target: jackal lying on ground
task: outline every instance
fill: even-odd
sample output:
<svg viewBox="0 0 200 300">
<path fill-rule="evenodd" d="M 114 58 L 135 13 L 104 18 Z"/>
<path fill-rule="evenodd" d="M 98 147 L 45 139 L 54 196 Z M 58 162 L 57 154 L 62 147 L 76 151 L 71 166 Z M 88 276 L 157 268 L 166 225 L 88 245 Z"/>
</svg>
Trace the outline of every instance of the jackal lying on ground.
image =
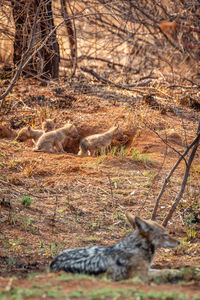
<svg viewBox="0 0 200 300">
<path fill-rule="evenodd" d="M 123 133 L 119 126 L 113 126 L 107 131 L 103 133 L 88 136 L 82 139 L 79 146 L 79 150 L 78 155 L 85 155 L 89 154 L 92 156 L 94 155 L 96 151 L 103 151 L 106 147 L 110 145 L 113 138 L 118 137 L 123 137 Z"/>
<path fill-rule="evenodd" d="M 31 139 L 36 142 L 41 136 L 44 132 L 48 132 L 54 130 L 55 128 L 55 118 L 54 120 L 50 119 L 46 119 L 42 124 L 42 130 L 40 130 L 32 129 L 30 125 L 21 129 L 18 133 L 16 139 L 18 141 L 23 142 L 29 139 Z"/>
<path fill-rule="evenodd" d="M 108 277 L 114 280 L 121 280 L 130 278 L 136 275 L 141 275 L 146 278 L 154 257 L 155 250 L 158 248 L 165 247 L 173 248 L 179 245 L 181 243 L 168 235 L 166 229 L 153 221 L 145 221 L 138 217 L 134 217 L 131 213 L 127 213 L 127 217 L 129 221 L 135 229 L 130 235 L 114 245 L 108 247 L 100 246 L 95 246 L 87 248 L 71 249 L 64 250 L 53 260 L 49 268 L 54 271 L 63 270 L 67 272 L 77 273 L 98 274 L 107 272 Z"/>
<path fill-rule="evenodd" d="M 66 153 L 63 148 L 64 143 L 65 145 L 65 140 L 69 137 L 77 139 L 79 137 L 77 129 L 74 124 L 67 124 L 63 127 L 50 132 L 44 133 L 38 140 L 34 149 L 33 147 L 33 151 L 39 152 L 56 153 L 60 152 L 62 153 Z"/>
</svg>

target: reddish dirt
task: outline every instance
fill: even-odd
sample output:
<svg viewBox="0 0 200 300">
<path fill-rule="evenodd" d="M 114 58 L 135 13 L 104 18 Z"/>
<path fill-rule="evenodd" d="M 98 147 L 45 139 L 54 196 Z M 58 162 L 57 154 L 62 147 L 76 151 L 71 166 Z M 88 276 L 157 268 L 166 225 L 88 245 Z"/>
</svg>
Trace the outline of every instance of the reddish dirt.
<svg viewBox="0 0 200 300">
<path fill-rule="evenodd" d="M 1 135 L 0 144 L 0 232 L 0 262 L 1 266 L 0 275 L 0 291 L 8 284 L 8 277 L 14 275 L 20 277 L 13 282 L 14 286 L 29 287 L 33 282 L 25 277 L 35 271 L 44 272 L 52 259 L 56 255 L 64 248 L 85 247 L 92 245 L 111 245 L 128 234 L 132 230 L 124 217 L 126 210 L 145 218 L 150 218 L 158 195 L 166 176 L 179 157 L 174 150 L 181 151 L 185 149 L 184 129 L 186 128 L 187 142 L 190 143 L 196 134 L 197 123 L 193 120 L 184 119 L 184 127 L 181 118 L 171 113 L 163 115 L 151 109 L 121 102 L 113 103 L 108 100 L 95 96 L 76 94 L 71 96 L 69 106 L 59 109 L 59 103 L 52 89 L 45 87 L 38 87 L 29 83 L 30 89 L 15 88 L 14 92 L 28 101 L 17 106 L 6 115 L 2 116 L 2 128 L 9 128 L 14 133 L 25 124 L 33 124 L 36 129 L 41 127 L 41 119 L 44 115 L 57 118 L 57 127 L 62 126 L 67 120 L 71 120 L 77 127 L 81 138 L 90 134 L 104 131 L 117 122 L 121 127 L 124 133 L 124 141 L 114 140 L 112 144 L 122 150 L 117 157 L 111 150 L 107 155 L 95 157 L 81 157 L 77 156 L 78 148 L 78 142 L 70 141 L 65 149 L 72 154 L 56 154 L 36 153 L 32 151 L 33 142 L 18 143 L 11 137 Z M 181 246 L 174 250 L 162 249 L 157 253 L 153 266 L 157 268 L 178 268 L 186 266 L 200 266 L 200 235 L 199 210 L 200 206 L 199 193 L 199 149 L 191 170 L 191 175 L 181 203 L 169 223 L 168 228 L 171 234 L 181 240 Z M 185 165 L 181 163 L 161 200 L 157 218 L 157 222 L 162 222 L 179 191 L 183 177 Z M 93 281 L 73 279 L 68 283 L 62 282 L 62 286 L 65 292 L 74 291 L 79 285 L 84 286 L 88 289 L 93 289 Z M 180 286 L 170 284 L 170 290 L 177 290 L 190 296 L 197 293 L 198 287 L 193 282 Z M 55 101 L 54 106 L 47 105 L 43 107 L 28 100 L 30 95 L 38 96 L 44 95 L 48 99 Z M 146 285 L 135 285 L 135 289 L 169 291 L 169 286 L 164 284 L 157 287 Z M 34 282 L 52 282 L 58 278 L 53 274 L 45 273 L 37 277 Z M 112 283 L 95 281 L 98 287 L 126 287 L 132 283 Z M 25 196 L 31 197 L 31 206 L 25 207 L 20 200 Z M 192 214 L 196 216 L 196 221 L 189 225 L 184 222 Z M 132 154 L 133 150 L 141 154 L 140 159 L 133 159 Z M 128 149 L 124 156 L 121 145 Z M 140 119 L 145 119 L 145 126 Z M 162 138 L 156 135 L 154 129 Z M 200 113 L 195 113 L 198 118 Z M 167 140 L 169 147 L 165 144 Z"/>
</svg>

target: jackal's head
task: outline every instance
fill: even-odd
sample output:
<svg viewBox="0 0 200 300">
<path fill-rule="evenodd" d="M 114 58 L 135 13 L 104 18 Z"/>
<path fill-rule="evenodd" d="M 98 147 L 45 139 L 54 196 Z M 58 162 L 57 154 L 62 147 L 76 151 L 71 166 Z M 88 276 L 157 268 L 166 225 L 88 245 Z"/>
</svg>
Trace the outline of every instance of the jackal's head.
<svg viewBox="0 0 200 300">
<path fill-rule="evenodd" d="M 124 135 L 123 136 L 123 132 L 119 125 L 116 125 L 112 127 L 114 136 L 115 136 L 120 139 L 123 139 Z"/>
<path fill-rule="evenodd" d="M 21 142 L 25 141 L 30 138 L 31 134 L 31 128 L 32 127 L 28 126 L 23 128 L 18 132 L 16 139 L 16 140 Z"/>
<path fill-rule="evenodd" d="M 138 217 L 134 217 L 131 213 L 127 213 L 126 215 L 129 221 L 135 229 L 136 226 L 141 236 L 146 238 L 150 243 L 154 245 L 155 248 L 163 248 L 161 247 L 168 248 L 172 248 L 177 247 L 180 243 L 180 242 L 169 235 L 169 234 L 164 227 L 160 225 L 156 222 L 151 220 L 145 221 Z"/>
<path fill-rule="evenodd" d="M 56 119 L 56 118 L 54 119 L 46 119 L 46 120 L 42 122 L 42 130 L 46 132 L 53 131 L 55 129 Z"/>
<path fill-rule="evenodd" d="M 66 130 L 67 129 L 69 136 L 75 139 L 79 139 L 79 136 L 76 126 L 72 124 L 69 124 L 65 125 Z"/>
</svg>

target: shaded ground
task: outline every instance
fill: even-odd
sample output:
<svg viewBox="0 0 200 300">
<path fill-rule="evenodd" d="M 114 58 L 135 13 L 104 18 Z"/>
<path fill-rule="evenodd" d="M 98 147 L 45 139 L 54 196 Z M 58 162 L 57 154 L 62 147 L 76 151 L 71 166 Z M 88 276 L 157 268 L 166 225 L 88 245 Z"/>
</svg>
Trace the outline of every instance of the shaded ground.
<svg viewBox="0 0 200 300">
<path fill-rule="evenodd" d="M 54 154 L 36 153 L 32 151 L 32 142 L 18 143 L 12 138 L 0 138 L 0 265 L 0 291 L 8 290 L 11 297 L 15 287 L 36 290 L 31 296 L 35 299 L 50 298 L 55 293 L 56 297 L 64 298 L 63 294 L 77 292 L 76 296 L 82 299 L 104 299 L 100 296 L 114 297 L 110 290 L 115 290 L 117 299 L 121 299 L 135 296 L 133 289 L 146 293 L 152 291 L 170 292 L 178 292 L 189 296 L 196 295 L 199 288 L 198 279 L 190 275 L 181 286 L 165 283 L 158 286 L 129 282 L 111 283 L 104 278 L 100 280 L 89 277 L 63 277 L 68 275 L 45 273 L 30 279 L 32 273 L 45 271 L 53 257 L 59 253 L 62 249 L 95 245 L 111 245 L 128 234 L 132 230 L 125 218 L 125 212 L 129 211 L 146 219 L 151 217 L 156 198 L 168 173 L 179 157 L 175 150 L 183 152 L 185 145 L 195 137 L 197 126 L 196 120 L 200 113 L 188 108 L 181 108 L 182 118 L 170 111 L 163 115 L 159 111 L 143 105 L 138 100 L 128 101 L 132 99 L 130 94 L 120 94 L 117 90 L 111 91 L 107 89 L 99 95 L 74 92 L 73 87 L 65 87 L 64 92 L 47 87 L 39 87 L 27 81 L 27 88 L 16 87 L 12 96 L 20 99 L 6 116 L 2 117 L 1 126 L 20 128 L 28 123 L 40 129 L 42 117 L 57 117 L 57 128 L 70 119 L 76 125 L 81 137 L 106 130 L 116 122 L 120 125 L 124 133 L 123 141 L 114 140 L 112 146 L 106 155 L 95 157 L 77 157 L 78 142 L 70 141 L 66 149 L 73 154 Z M 199 150 L 198 150 L 184 196 L 179 207 L 168 226 L 169 231 L 181 241 L 181 245 L 175 250 L 162 249 L 157 253 L 153 267 L 160 268 L 200 267 L 200 220 L 199 209 L 200 205 L 199 190 Z M 162 222 L 180 189 L 184 171 L 183 162 L 169 184 L 160 204 L 157 221 Z M 181 299 L 180 295 L 166 295 L 166 299 Z M 112 99 L 113 93 L 117 94 L 117 102 Z M 18 277 L 11 282 L 9 277 L 14 275 Z M 94 290 L 101 290 L 97 296 L 93 295 Z M 155 130 L 161 136 L 163 141 L 153 132 Z M 125 288 L 130 294 L 123 294 Z M 8 108 L 11 101 L 7 101 Z M 175 101 L 172 106 L 178 105 Z M 168 141 L 168 146 L 163 142 Z"/>
</svg>

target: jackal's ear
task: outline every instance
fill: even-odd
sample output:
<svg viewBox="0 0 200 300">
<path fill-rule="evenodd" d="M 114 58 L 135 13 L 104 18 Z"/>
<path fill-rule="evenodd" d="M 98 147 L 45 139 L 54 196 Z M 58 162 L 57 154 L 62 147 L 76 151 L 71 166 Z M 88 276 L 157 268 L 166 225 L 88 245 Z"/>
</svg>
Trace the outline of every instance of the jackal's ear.
<svg viewBox="0 0 200 300">
<path fill-rule="evenodd" d="M 55 124 L 57 120 L 56 116 L 53 120 L 53 121 Z"/>
<path fill-rule="evenodd" d="M 31 126 L 29 124 L 27 128 L 28 130 L 29 132 L 31 130 Z"/>
<path fill-rule="evenodd" d="M 127 218 L 130 223 L 133 227 L 134 229 L 136 226 L 135 221 L 135 217 L 129 212 L 127 212 L 126 215 Z"/>
<path fill-rule="evenodd" d="M 140 232 L 145 233 L 149 232 L 151 229 L 151 227 L 149 223 L 143 220 L 138 217 L 135 217 L 135 223 L 138 228 Z"/>
</svg>

